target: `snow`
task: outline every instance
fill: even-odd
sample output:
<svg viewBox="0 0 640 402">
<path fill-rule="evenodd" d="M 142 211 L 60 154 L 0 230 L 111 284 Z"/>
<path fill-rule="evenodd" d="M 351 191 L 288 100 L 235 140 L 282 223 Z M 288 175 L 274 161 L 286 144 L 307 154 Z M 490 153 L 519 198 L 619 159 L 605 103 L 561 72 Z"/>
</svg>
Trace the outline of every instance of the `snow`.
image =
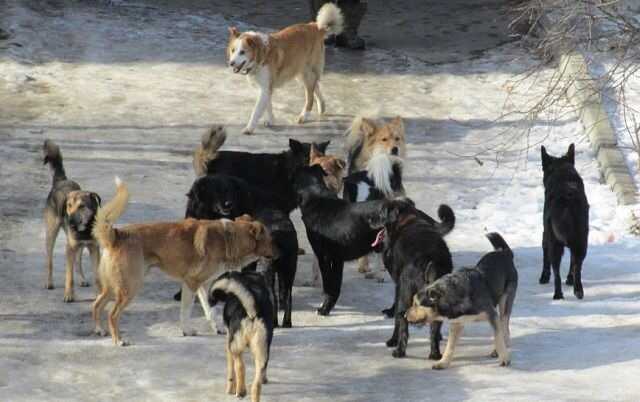
<svg viewBox="0 0 640 402">
<path fill-rule="evenodd" d="M 357 56 L 329 48 L 323 87 L 329 115 L 300 127 L 291 124 L 303 103 L 303 91 L 294 83 L 274 94 L 275 128 L 258 128 L 254 137 L 240 136 L 255 101 L 255 90 L 223 65 L 228 22 L 220 15 L 125 9 L 110 14 L 82 5 L 61 16 L 43 17 L 10 1 L 11 26 L 22 45 L 0 54 L 0 178 L 3 188 L 0 203 L 0 401 L 151 400 L 155 401 L 236 400 L 224 394 L 224 337 L 214 335 L 196 308 L 198 337 L 181 337 L 178 321 L 179 304 L 170 297 L 179 287 L 158 270 L 150 272 L 141 293 L 123 315 L 120 328 L 133 345 L 127 348 L 113 347 L 109 338 L 90 337 L 93 288 L 76 288 L 77 303 L 63 304 L 64 238 L 60 235 L 54 252 L 55 291 L 44 290 L 44 234 L 41 212 L 51 179 L 38 154 L 45 136 L 60 144 L 68 176 L 109 200 L 114 194 L 113 178 L 117 175 L 129 184 L 132 202 L 121 223 L 176 219 L 183 217 L 186 192 L 193 179 L 190 154 L 204 129 L 213 122 L 230 125 L 226 149 L 277 152 L 285 148 L 289 137 L 305 141 L 332 139 L 331 153 L 342 153 L 342 133 L 354 114 L 375 110 L 384 116 L 403 116 L 409 140 L 404 181 L 408 194 L 432 217 L 440 203 L 450 204 L 456 215 L 456 227 L 446 239 L 457 267 L 473 264 L 490 246 L 483 233 L 498 230 L 514 250 L 520 281 L 511 327 L 513 343 L 512 367 L 502 368 L 488 356 L 493 341 L 487 323 L 467 325 L 449 370 L 433 371 L 426 359 L 428 343 L 425 329 L 412 327 L 407 359 L 394 359 L 384 343 L 392 331 L 392 322 L 379 313 L 392 302 L 393 284 L 366 280 L 349 263 L 339 304 L 329 318 L 314 315 L 321 298 L 320 289 L 295 286 L 293 329 L 276 329 L 268 373 L 270 381 L 263 389 L 263 401 L 574 401 L 633 401 L 640 392 L 636 376 L 640 365 L 640 272 L 637 267 L 638 240 L 626 234 L 630 209 L 616 206 L 615 195 L 600 182 L 597 164 L 576 118 L 542 116 L 527 138 L 518 138 L 496 163 L 494 152 L 475 154 L 499 144 L 519 126 L 513 119 L 496 120 L 504 110 L 514 110 L 543 89 L 533 84 L 528 92 L 510 93 L 510 83 L 535 60 L 514 45 L 505 45 L 473 61 L 432 67 L 394 52 L 373 49 Z M 540 285 L 543 190 L 538 146 L 543 143 L 552 155 L 564 153 L 571 142 L 576 141 L 576 165 L 584 180 L 591 209 L 590 249 L 582 271 L 586 298 L 579 302 L 565 286 L 565 301 L 552 301 L 552 285 Z M 311 255 L 300 257 L 298 284 L 311 278 Z M 310 252 L 297 211 L 294 215 L 305 250 Z M 38 32 L 16 28 L 38 25 Z M 49 40 L 63 33 L 69 41 Z M 561 272 L 567 275 L 568 251 Z M 85 256 L 84 271 L 90 271 L 89 259 Z"/>
</svg>

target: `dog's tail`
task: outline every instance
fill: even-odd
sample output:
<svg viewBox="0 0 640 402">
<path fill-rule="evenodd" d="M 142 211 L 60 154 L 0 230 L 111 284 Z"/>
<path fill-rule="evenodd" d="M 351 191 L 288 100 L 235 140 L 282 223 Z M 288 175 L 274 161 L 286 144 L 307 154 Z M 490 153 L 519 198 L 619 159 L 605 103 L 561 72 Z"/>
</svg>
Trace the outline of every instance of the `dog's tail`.
<svg viewBox="0 0 640 402">
<path fill-rule="evenodd" d="M 330 2 L 323 5 L 318 12 L 316 19 L 316 22 L 318 29 L 330 34 L 336 35 L 340 34 L 343 30 L 343 16 L 341 10 L 333 3 Z"/>
<path fill-rule="evenodd" d="M 125 212 L 129 198 L 129 193 L 126 184 L 118 177 L 115 178 L 116 188 L 116 193 L 113 199 L 103 206 L 99 208 L 97 212 L 93 229 L 93 235 L 102 248 L 112 247 L 117 237 L 117 233 L 113 226 L 116 220 Z"/>
<path fill-rule="evenodd" d="M 441 222 L 437 224 L 438 228 L 438 232 L 443 236 L 447 235 L 454 228 L 455 224 L 455 216 L 453 210 L 449 206 L 445 204 L 441 204 L 438 209 L 438 216 Z"/>
<path fill-rule="evenodd" d="M 226 142 L 226 131 L 222 125 L 214 125 L 203 134 L 201 140 L 201 144 L 196 149 L 193 156 L 193 166 L 197 177 L 207 175 L 207 166 L 210 161 L 216 159 L 218 150 Z"/>
<path fill-rule="evenodd" d="M 227 294 L 230 294 L 234 296 L 240 301 L 248 316 L 252 319 L 256 317 L 256 305 L 254 296 L 251 293 L 243 284 L 229 275 L 224 275 L 224 276 L 216 280 L 211 287 L 210 293 L 217 291 L 221 291 Z"/>
<path fill-rule="evenodd" d="M 58 181 L 66 180 L 67 178 L 63 164 L 63 159 L 60 150 L 59 146 L 52 141 L 48 139 L 44 141 L 43 150 L 43 164 L 49 164 L 51 170 L 53 174 L 53 181 L 54 183 Z"/>
<path fill-rule="evenodd" d="M 513 259 L 513 253 L 508 245 L 501 235 L 495 232 L 490 232 L 486 236 L 493 246 L 495 251 L 499 251 L 506 252 Z"/>
</svg>

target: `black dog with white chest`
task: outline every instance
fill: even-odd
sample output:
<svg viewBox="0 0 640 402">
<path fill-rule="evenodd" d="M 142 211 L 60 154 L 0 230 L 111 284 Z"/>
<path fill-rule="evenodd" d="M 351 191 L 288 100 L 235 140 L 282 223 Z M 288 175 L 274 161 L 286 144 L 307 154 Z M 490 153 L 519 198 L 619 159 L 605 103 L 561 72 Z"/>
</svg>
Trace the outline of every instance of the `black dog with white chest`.
<svg viewBox="0 0 640 402">
<path fill-rule="evenodd" d="M 489 233 L 487 237 L 494 248 L 494 252 L 486 253 L 474 267 L 461 269 L 440 278 L 429 285 L 423 286 L 413 299 L 413 304 L 406 314 L 407 320 L 413 323 L 449 321 L 450 325 L 447 345 L 443 356 L 432 368 L 437 369 L 445 369 L 450 365 L 456 344 L 462 332 L 465 323 L 481 320 L 487 320 L 494 331 L 494 351 L 491 357 L 498 357 L 501 366 L 508 366 L 510 362 L 510 336 L 509 323 L 518 284 L 518 274 L 513 261 L 513 253 L 503 238 L 497 233 Z M 495 307 L 499 306 L 499 315 Z"/>
<path fill-rule="evenodd" d="M 385 200 L 351 203 L 340 198 L 326 187 L 323 178 L 325 173 L 319 165 L 299 169 L 295 176 L 295 186 L 302 215 L 309 241 L 318 260 L 321 272 L 324 297 L 323 305 L 316 311 L 321 315 L 328 315 L 335 305 L 339 297 L 342 281 L 344 262 L 356 259 L 370 253 L 377 233 L 380 226 L 372 226 L 371 222 L 381 220 L 380 215 L 386 217 L 388 213 L 387 209 L 389 202 Z"/>
<path fill-rule="evenodd" d="M 565 247 L 569 248 L 571 253 L 570 269 L 566 281 L 566 285 L 573 285 L 574 295 L 579 299 L 584 298 L 584 293 L 581 278 L 582 265 L 587 253 L 589 225 L 589 206 L 586 196 L 582 179 L 575 169 L 575 146 L 571 144 L 566 154 L 561 157 L 554 157 L 547 154 L 545 147 L 541 146 L 541 152 L 545 197 L 543 217 L 544 221 L 543 242 L 543 267 L 539 282 L 544 285 L 550 281 L 550 266 L 554 270 L 554 292 L 553 299 L 563 299 L 563 294 L 560 273 L 560 266 Z"/>
<path fill-rule="evenodd" d="M 409 336 L 408 325 L 405 314 L 412 302 L 414 296 L 420 288 L 451 272 L 453 267 L 451 255 L 443 236 L 450 232 L 455 224 L 455 215 L 449 206 L 443 204 L 439 208 L 438 212 L 440 223 L 415 207 L 412 202 L 394 202 L 392 207 L 396 211 L 390 215 L 392 219 L 385 221 L 384 238 L 383 262 L 396 285 L 393 307 L 384 312 L 388 314 L 393 314 L 395 319 L 393 336 L 387 341 L 387 346 L 396 348 L 391 355 L 398 358 L 405 356 Z M 440 359 L 441 322 L 433 322 L 430 329 L 430 359 Z"/>
</svg>

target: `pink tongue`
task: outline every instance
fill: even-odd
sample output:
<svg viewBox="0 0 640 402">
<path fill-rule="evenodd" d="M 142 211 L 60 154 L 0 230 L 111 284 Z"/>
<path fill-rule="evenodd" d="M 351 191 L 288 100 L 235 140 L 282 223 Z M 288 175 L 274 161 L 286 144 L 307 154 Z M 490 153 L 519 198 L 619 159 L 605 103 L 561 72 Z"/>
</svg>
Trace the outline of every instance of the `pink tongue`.
<svg viewBox="0 0 640 402">
<path fill-rule="evenodd" d="M 377 234 L 376 238 L 372 244 L 371 245 L 372 248 L 377 246 L 383 242 L 384 238 L 385 229 L 381 229 Z"/>
</svg>

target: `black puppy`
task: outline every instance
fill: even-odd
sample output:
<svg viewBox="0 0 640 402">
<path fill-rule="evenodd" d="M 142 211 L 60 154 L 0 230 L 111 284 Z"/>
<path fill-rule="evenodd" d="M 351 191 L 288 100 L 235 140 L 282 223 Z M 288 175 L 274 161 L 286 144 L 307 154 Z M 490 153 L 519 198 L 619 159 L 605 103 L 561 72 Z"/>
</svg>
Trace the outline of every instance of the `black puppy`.
<svg viewBox="0 0 640 402">
<path fill-rule="evenodd" d="M 563 299 L 563 294 L 560 273 L 560 266 L 565 247 L 569 247 L 571 254 L 570 270 L 566 280 L 566 285 L 573 285 L 574 295 L 579 299 L 583 299 L 584 293 L 581 278 L 582 263 L 587 253 L 589 225 L 589 205 L 585 194 L 583 181 L 575 169 L 575 153 L 574 144 L 570 144 L 567 154 L 561 157 L 555 157 L 548 155 L 544 146 L 541 147 L 541 153 L 545 194 L 543 217 L 544 228 L 543 235 L 543 267 L 539 282 L 544 285 L 550 281 L 550 266 L 553 267 L 555 288 L 553 299 Z"/>
<path fill-rule="evenodd" d="M 278 205 L 279 200 L 276 194 L 251 186 L 245 181 L 237 177 L 219 174 L 205 176 L 197 179 L 193 184 L 188 194 L 188 202 L 185 216 L 197 219 L 218 219 L 222 218 L 233 219 L 244 214 L 248 214 L 253 216 L 264 224 L 270 230 L 273 241 L 278 251 L 278 256 L 272 260 L 270 268 L 277 277 L 278 281 L 279 296 L 284 312 L 282 327 L 291 328 L 292 290 L 297 268 L 298 248 L 297 233 L 288 213 L 269 207 L 273 205 Z M 274 325 L 278 327 L 278 298 L 274 293 Z M 272 290 L 275 289 L 274 276 L 270 275 Z M 255 268 L 253 263 L 250 269 Z"/>
<path fill-rule="evenodd" d="M 449 233 L 455 225 L 455 215 L 448 205 L 441 205 L 438 210 L 439 223 L 415 207 L 412 202 L 393 202 L 392 208 L 395 212 L 390 213 L 391 219 L 385 222 L 383 262 L 396 285 L 393 307 L 384 313 L 394 313 L 395 319 L 393 336 L 387 341 L 387 347 L 396 347 L 392 354 L 395 357 L 405 357 L 409 335 L 408 326 L 405 314 L 412 302 L 414 296 L 420 288 L 451 272 L 453 267 L 451 255 L 443 236 Z M 440 359 L 441 322 L 432 322 L 430 330 L 430 359 Z"/>
<path fill-rule="evenodd" d="M 212 282 L 209 298 L 210 305 L 214 305 L 218 302 L 225 302 L 223 318 L 227 333 L 226 353 L 227 357 L 227 381 L 226 392 L 242 398 L 246 393 L 245 373 L 242 355 L 245 350 L 249 349 L 254 357 L 255 365 L 255 373 L 251 391 L 252 402 L 260 400 L 261 385 L 267 383 L 267 368 L 274 331 L 272 314 L 273 310 L 269 293 L 264 278 L 261 274 L 253 272 L 226 272 Z"/>
<path fill-rule="evenodd" d="M 495 349 L 491 356 L 498 357 L 501 366 L 508 366 L 510 362 L 510 336 L 509 323 L 518 284 L 518 274 L 513 262 L 513 253 L 502 237 L 497 233 L 491 233 L 486 236 L 496 250 L 483 256 L 474 268 L 464 268 L 442 277 L 431 284 L 422 287 L 413 299 L 413 304 L 406 314 L 407 320 L 413 323 L 430 322 L 441 322 L 445 319 L 449 320 L 450 326 L 447 346 L 441 360 L 434 364 L 433 369 L 443 369 L 449 367 L 456 344 L 462 332 L 465 323 L 480 320 L 488 320 L 494 331 Z M 499 305 L 499 315 L 495 307 Z"/>
<path fill-rule="evenodd" d="M 372 251 L 372 244 L 380 227 L 371 225 L 372 220 L 381 221 L 380 215 L 387 216 L 387 205 L 389 201 L 383 200 L 354 203 L 341 199 L 326 187 L 323 178 L 325 174 L 321 166 L 317 165 L 299 169 L 295 176 L 294 181 L 303 220 L 309 241 L 317 258 L 321 272 L 324 297 L 323 305 L 316 311 L 321 315 L 328 315 L 337 302 L 341 288 L 344 262 L 362 257 Z"/>
<path fill-rule="evenodd" d="M 201 176 L 208 174 L 226 174 L 240 177 L 253 186 L 266 189 L 280 197 L 276 199 L 279 203 L 270 207 L 289 213 L 296 208 L 296 196 L 292 181 L 295 172 L 299 167 L 308 166 L 311 144 L 289 139 L 289 150 L 277 154 L 265 153 L 254 153 L 234 151 L 219 151 L 226 139 L 226 132 L 222 126 L 214 126 L 203 135 L 201 143 L 194 153 L 193 164 L 196 175 Z M 329 145 L 328 141 L 317 145 L 317 149 L 323 153 Z"/>
</svg>

